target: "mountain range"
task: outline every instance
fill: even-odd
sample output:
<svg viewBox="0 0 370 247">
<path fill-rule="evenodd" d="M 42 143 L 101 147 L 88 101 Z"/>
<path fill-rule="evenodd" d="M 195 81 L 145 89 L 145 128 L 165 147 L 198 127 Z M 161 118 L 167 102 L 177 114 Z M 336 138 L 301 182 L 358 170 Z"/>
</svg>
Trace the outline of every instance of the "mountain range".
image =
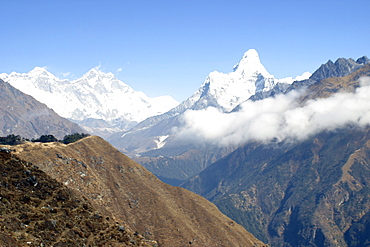
<svg viewBox="0 0 370 247">
<path fill-rule="evenodd" d="M 80 124 L 93 134 L 98 134 L 106 136 L 113 132 L 128 129 L 136 124 L 149 117 L 160 114 L 169 110 L 179 103 L 169 96 L 163 96 L 151 98 L 142 92 L 136 91 L 118 79 L 111 73 L 105 73 L 95 68 L 92 69 L 80 78 L 70 81 L 66 79 L 59 79 L 44 68 L 36 67 L 28 73 L 19 73 L 13 72 L 9 74 L 1 73 L 0 78 L 9 83 L 14 87 L 27 94 L 32 96 L 40 102 L 45 104 L 61 116 L 69 119 Z"/>
<path fill-rule="evenodd" d="M 152 174 L 99 137 L 91 136 L 71 144 L 53 143 L 27 143 L 14 147 L 5 147 L 5 151 L 14 149 L 11 154 L 34 164 L 50 176 L 90 201 L 92 206 L 117 221 L 127 223 L 128 227 L 165 246 L 216 246 L 265 245 L 252 236 L 274 246 L 366 246 L 370 244 L 369 179 L 370 175 L 369 142 L 370 105 L 368 99 L 370 92 L 370 60 L 365 56 L 356 60 L 343 58 L 323 64 L 312 74 L 306 73 L 303 77 L 276 79 L 263 67 L 256 51 L 252 49 L 246 52 L 233 71 L 227 74 L 212 71 L 198 90 L 188 99 L 163 114 L 155 114 L 135 125 L 130 119 L 121 124 L 97 116 L 76 120 L 97 133 L 101 132 L 109 142 L 142 164 L 163 181 L 178 185 L 197 193 L 216 205 L 218 209 L 202 198 L 188 191 L 162 183 Z M 101 94 L 103 75 L 95 76 L 101 72 L 95 70 L 85 81 L 90 87 L 88 95 Z M 12 98 L 11 104 L 19 104 L 16 99 L 24 97 L 20 91 L 16 91 L 8 84 L 4 83 L 8 88 L 3 98 Z M 48 91 L 49 79 L 43 81 L 37 75 L 28 81 L 36 81 L 42 91 Z M 27 127 L 23 112 L 18 117 L 17 124 Z M 4 123 L 14 118 L 12 109 L 5 114 Z M 20 108 L 26 106 L 28 101 L 21 101 Z M 14 91 L 19 97 L 7 96 Z M 2 74 L 7 80 L 11 80 L 10 75 Z M 73 89 L 76 96 L 84 94 Z M 5 237 L 15 238 L 7 233 Z"/>
<path fill-rule="evenodd" d="M 241 59 L 233 68 L 232 72 L 225 74 L 217 71 L 211 72 L 197 91 L 185 101 L 178 105 L 171 98 L 161 97 L 156 101 L 167 107 L 154 111 L 154 101 L 140 92 L 136 92 L 127 85 L 115 78 L 113 74 L 93 69 L 80 78 L 74 81 L 60 80 L 43 68 L 38 67 L 26 74 L 15 73 L 7 74 L 0 74 L 1 78 L 8 80 L 11 84 L 45 103 L 59 114 L 79 123 L 85 130 L 103 137 L 120 150 L 134 159 L 165 181 L 176 185 L 200 172 L 206 167 L 234 150 L 238 145 L 222 146 L 205 144 L 183 135 L 179 137 L 179 132 L 184 126 L 186 112 L 203 110 L 212 107 L 223 113 L 238 111 L 241 104 L 249 100 L 255 101 L 296 90 L 313 84 L 323 79 L 334 76 L 346 76 L 369 62 L 369 58 L 363 57 L 356 60 L 341 58 L 334 62 L 330 61 L 320 66 L 312 75 L 307 72 L 295 78 L 276 79 L 263 67 L 256 50 L 250 49 L 243 55 Z"/>
<path fill-rule="evenodd" d="M 237 246 L 266 246 L 240 225 L 224 215 L 211 203 L 199 196 L 184 189 L 164 184 L 144 168 L 127 157 L 98 136 L 91 136 L 67 145 L 60 142 L 32 142 L 23 140 L 24 143 L 13 146 L 1 145 L 0 152 L 1 179 L 0 208 L 1 219 L 0 244 L 7 246 L 37 246 L 44 245 L 67 246 L 78 244 L 87 244 L 91 246 Z M 27 126 L 26 119 L 37 126 L 35 119 L 27 119 L 25 114 L 18 114 L 22 107 L 15 104 L 21 102 L 25 112 L 36 114 L 39 109 L 54 113 L 50 109 L 1 80 L 3 88 L 3 99 L 10 98 L 16 102 L 7 101 L 12 109 L 8 111 L 5 120 L 18 118 L 19 129 Z M 55 114 L 51 117 L 78 126 Z M 55 131 L 60 134 L 64 131 L 62 124 Z M 20 134 L 17 132 L 9 132 L 13 134 Z"/>
<path fill-rule="evenodd" d="M 145 120 L 127 132 L 115 133 L 107 139 L 112 144 L 154 173 L 163 180 L 177 186 L 183 181 L 197 174 L 210 164 L 214 162 L 236 149 L 239 145 L 224 145 L 220 147 L 219 143 L 204 143 L 201 138 L 196 138 L 197 133 L 180 135 L 181 129 L 189 123 L 196 126 L 201 122 L 208 122 L 206 127 L 212 136 L 212 126 L 221 120 L 216 118 L 209 121 L 202 110 L 213 108 L 222 113 L 238 112 L 242 103 L 249 101 L 256 101 L 282 94 L 286 94 L 312 85 L 326 78 L 334 76 L 345 76 L 359 69 L 369 63 L 369 59 L 363 57 L 356 60 L 340 58 L 334 63 L 330 60 L 326 63 L 321 65 L 313 74 L 307 73 L 295 79 L 290 78 L 277 80 L 266 71 L 259 59 L 257 52 L 253 49 L 246 52 L 240 62 L 234 67 L 234 71 L 227 74 L 223 74 L 219 72 L 211 72 L 198 91 L 180 105 L 165 113 Z M 199 111 L 201 116 L 197 120 L 193 115 Z"/>
<path fill-rule="evenodd" d="M 370 194 L 368 187 L 370 175 L 369 144 L 370 138 L 368 124 L 359 125 L 354 121 L 349 121 L 345 124 L 309 135 L 303 140 L 294 142 L 287 140 L 265 142 L 257 141 L 250 141 L 233 152 L 208 167 L 198 175 L 192 178 L 182 186 L 203 196 L 216 204 L 221 211 L 238 222 L 260 239 L 274 246 L 368 246 L 370 242 L 369 234 Z M 370 76 L 370 65 L 365 65 L 344 77 L 331 77 L 312 84 L 298 99 L 301 105 L 320 99 L 330 100 L 333 95 L 348 95 L 369 84 L 360 85 L 362 78 Z M 350 108 L 349 112 L 355 112 L 353 107 L 361 108 L 358 99 Z M 348 114 L 343 107 L 340 117 Z M 321 103 L 321 110 L 325 109 L 325 104 Z M 322 124 L 325 119 L 318 119 Z M 345 104 L 351 104 L 346 99 Z"/>
<path fill-rule="evenodd" d="M 186 100 L 176 107 L 165 113 L 146 119 L 129 131 L 116 133 L 107 139 L 108 141 L 125 152 L 132 155 L 138 155 L 153 150 L 163 149 L 171 145 L 173 132 L 173 128 L 180 125 L 180 117 L 186 110 L 199 110 L 214 107 L 223 112 L 229 112 L 255 94 L 272 90 L 277 85 L 290 85 L 294 80 L 307 78 L 311 75 L 308 71 L 295 79 L 291 78 L 275 79 L 273 75 L 269 74 L 260 61 L 257 51 L 254 49 L 250 49 L 245 53 L 240 61 L 234 67 L 232 72 L 225 74 L 217 71 L 211 72 L 197 91 Z"/>
<path fill-rule="evenodd" d="M 60 139 L 67 135 L 74 133 L 81 133 L 85 131 L 76 124 L 71 122 L 66 119 L 61 117 L 45 105 L 39 102 L 32 97 L 21 92 L 13 87 L 8 83 L 0 79 L 0 99 L 1 97 L 0 106 L 0 135 L 5 136 L 11 134 L 21 135 L 23 137 L 31 139 L 40 137 L 42 135 L 53 135 Z"/>
</svg>

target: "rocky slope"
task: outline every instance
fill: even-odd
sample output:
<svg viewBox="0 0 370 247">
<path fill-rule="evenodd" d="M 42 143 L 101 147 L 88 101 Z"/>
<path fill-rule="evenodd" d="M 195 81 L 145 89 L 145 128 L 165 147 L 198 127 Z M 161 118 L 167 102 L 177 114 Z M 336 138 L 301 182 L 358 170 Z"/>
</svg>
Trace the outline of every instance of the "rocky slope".
<svg viewBox="0 0 370 247">
<path fill-rule="evenodd" d="M 263 246 L 263 244 L 241 226 L 221 213 L 215 206 L 205 199 L 184 189 L 164 184 L 144 168 L 130 159 L 99 137 L 91 136 L 71 144 L 51 143 L 40 144 L 34 143 L 28 143 L 14 147 L 17 155 L 28 162 L 32 162 L 58 181 L 77 191 L 90 200 L 95 207 L 120 222 L 125 222 L 134 230 L 151 239 L 157 240 L 160 246 Z"/>
<path fill-rule="evenodd" d="M 30 163 L 21 160 L 3 148 L 0 152 L 0 172 L 1 176 L 0 183 L 0 245 L 12 247 L 19 246 L 156 246 L 155 242 L 146 240 L 141 236 L 136 234 L 123 223 L 119 224 L 112 219 L 105 216 L 95 209 L 88 200 L 50 177 Z"/>
<path fill-rule="evenodd" d="M 269 243 L 273 246 L 365 246 L 370 243 L 369 233 L 370 193 L 368 187 L 370 175 L 370 131 L 369 127 L 361 128 L 352 123 L 345 126 L 316 134 L 303 141 L 291 142 L 272 142 L 268 144 L 257 142 L 250 142 L 222 159 L 211 165 L 198 175 L 187 182 L 182 186 L 202 195 L 217 205 L 221 211 L 244 226 L 257 237 Z M 370 75 L 370 65 L 366 65 L 351 74 L 340 78 L 332 77 L 313 84 L 299 100 L 303 104 L 311 99 L 325 98 L 337 92 L 354 91 L 359 85 L 359 78 Z"/>
<path fill-rule="evenodd" d="M 0 136 L 6 136 L 10 134 L 20 135 L 26 138 L 36 138 L 41 135 L 48 134 L 53 135 L 60 139 L 69 134 L 87 132 L 75 124 L 59 116 L 45 105 L 40 103 L 30 96 L 25 94 L 11 86 L 9 83 L 5 82 L 0 79 Z"/>
</svg>

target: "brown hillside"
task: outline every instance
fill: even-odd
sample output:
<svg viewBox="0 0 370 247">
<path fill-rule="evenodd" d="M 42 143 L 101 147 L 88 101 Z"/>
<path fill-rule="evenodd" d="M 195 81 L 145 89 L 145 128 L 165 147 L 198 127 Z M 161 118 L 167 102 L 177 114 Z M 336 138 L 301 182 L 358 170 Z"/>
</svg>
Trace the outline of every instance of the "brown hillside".
<svg viewBox="0 0 370 247">
<path fill-rule="evenodd" d="M 198 195 L 181 188 L 168 185 L 162 182 L 144 168 L 130 159 L 99 137 L 91 136 L 74 143 L 67 145 L 59 143 L 48 143 L 44 144 L 28 143 L 15 147 L 17 155 L 28 162 L 32 162 L 50 175 L 71 188 L 77 190 L 92 201 L 93 205 L 109 213 L 118 221 L 124 221 L 133 229 L 151 239 L 157 240 L 160 246 L 263 246 L 263 244 L 241 226 L 224 215 L 211 203 Z"/>
<path fill-rule="evenodd" d="M 32 164 L 21 160 L 14 156 L 13 154 L 1 151 L 0 158 L 0 246 L 112 246 L 150 246 L 149 241 L 145 241 L 140 235 L 135 234 L 127 226 L 118 224 L 108 217 L 104 216 L 93 208 L 90 202 L 62 184 L 51 178 Z"/>
</svg>

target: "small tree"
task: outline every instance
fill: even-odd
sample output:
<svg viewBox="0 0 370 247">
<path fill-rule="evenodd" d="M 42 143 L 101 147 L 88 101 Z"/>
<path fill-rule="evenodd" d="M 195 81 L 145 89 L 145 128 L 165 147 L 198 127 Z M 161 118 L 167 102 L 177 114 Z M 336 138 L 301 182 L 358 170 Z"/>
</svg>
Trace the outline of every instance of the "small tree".
<svg viewBox="0 0 370 247">
<path fill-rule="evenodd" d="M 19 135 L 9 134 L 11 135 L 9 135 L 5 137 L 0 137 L 0 144 L 7 145 L 15 145 L 22 144 L 24 142 L 22 137 Z"/>
<path fill-rule="evenodd" d="M 43 143 L 50 142 L 58 142 L 58 139 L 56 138 L 52 135 L 41 135 L 40 138 L 39 138 L 33 141 L 37 142 L 41 142 Z"/>
</svg>

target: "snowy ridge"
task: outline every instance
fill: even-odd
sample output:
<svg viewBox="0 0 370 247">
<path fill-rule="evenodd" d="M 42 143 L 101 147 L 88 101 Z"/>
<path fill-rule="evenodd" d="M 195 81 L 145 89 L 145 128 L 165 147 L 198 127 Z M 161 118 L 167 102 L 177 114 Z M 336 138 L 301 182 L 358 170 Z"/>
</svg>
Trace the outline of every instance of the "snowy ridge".
<svg viewBox="0 0 370 247">
<path fill-rule="evenodd" d="M 49 72 L 44 68 L 36 67 L 28 73 L 19 73 L 13 72 L 9 74 L 4 73 L 0 74 L 0 78 L 8 82 L 13 86 L 23 92 L 32 96 L 39 101 L 45 104 L 63 117 L 78 121 L 82 121 L 89 118 L 96 119 L 101 119 L 108 122 L 114 126 L 123 122 L 139 122 L 149 117 L 163 113 L 178 105 L 178 102 L 170 96 L 163 96 L 151 98 L 142 92 L 136 91 L 118 79 L 111 73 L 106 73 L 94 68 L 78 79 L 72 81 L 59 79 Z"/>
</svg>

